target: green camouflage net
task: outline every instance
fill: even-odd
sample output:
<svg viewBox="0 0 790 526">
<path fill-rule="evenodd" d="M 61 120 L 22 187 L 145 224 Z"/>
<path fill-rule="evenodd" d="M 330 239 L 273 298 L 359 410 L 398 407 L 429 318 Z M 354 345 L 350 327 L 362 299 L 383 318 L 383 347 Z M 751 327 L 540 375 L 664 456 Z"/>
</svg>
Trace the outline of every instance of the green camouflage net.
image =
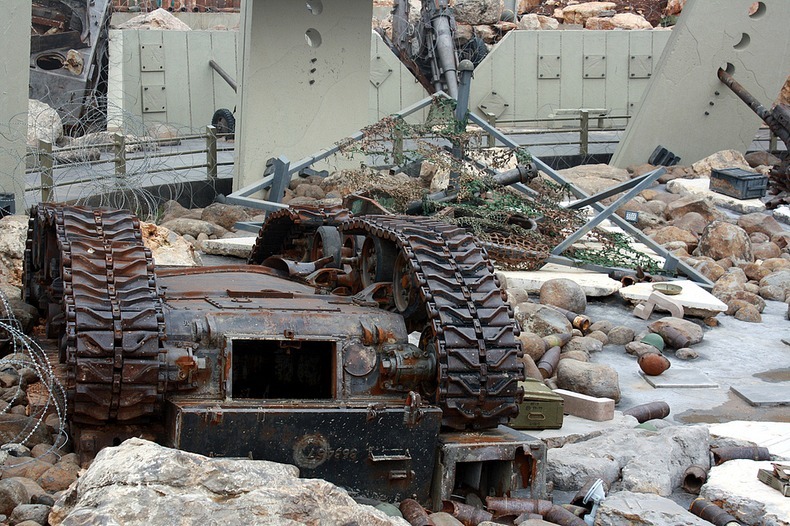
<svg viewBox="0 0 790 526">
<path fill-rule="evenodd" d="M 388 117 L 364 129 L 362 139 L 346 141 L 340 144 L 340 151 L 351 158 L 361 154 L 366 160 L 377 158 L 380 164 L 402 167 L 413 163 L 456 174 L 457 197 L 446 202 L 428 200 L 428 182 L 421 177 L 398 177 L 364 165 L 352 175 L 345 172 L 344 194 L 356 193 L 375 200 L 392 213 L 404 213 L 410 203 L 422 200 L 422 213 L 462 227 L 475 234 L 485 247 L 498 268 L 510 270 L 533 270 L 542 267 L 553 248 L 586 223 L 587 219 L 582 212 L 561 207 L 559 203 L 569 195 L 568 189 L 542 178 L 529 185 L 540 191 L 535 199 L 512 188 L 499 185 L 493 179 L 491 170 L 503 171 L 519 164 L 526 165 L 533 159 L 525 148 L 481 148 L 486 137 L 481 130 L 467 130 L 466 124 L 454 120 L 455 101 L 437 98 L 429 109 L 425 122 L 416 124 L 409 123 L 399 117 Z M 655 261 L 632 248 L 624 236 L 595 229 L 585 237 L 584 248 L 573 246 L 563 254 L 582 263 L 641 270 L 652 273 L 660 269 Z M 452 146 L 468 153 L 476 162 L 455 158 L 448 151 Z"/>
</svg>

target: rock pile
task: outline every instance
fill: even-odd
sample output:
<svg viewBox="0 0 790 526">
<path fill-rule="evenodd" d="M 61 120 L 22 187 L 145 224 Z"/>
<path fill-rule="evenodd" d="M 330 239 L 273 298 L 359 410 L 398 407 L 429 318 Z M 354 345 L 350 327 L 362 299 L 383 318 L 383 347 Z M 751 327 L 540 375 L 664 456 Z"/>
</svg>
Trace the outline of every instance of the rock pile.
<svg viewBox="0 0 790 526">
<path fill-rule="evenodd" d="M 626 211 L 639 212 L 638 226 L 653 239 L 715 283 L 712 294 L 728 305 L 727 313 L 745 321 L 759 322 L 767 300 L 790 302 L 790 232 L 767 212 L 755 212 L 735 217 L 729 216 L 715 204 L 709 196 L 698 194 L 683 195 L 656 189 L 647 189 L 616 212 L 624 218 Z M 689 167 L 671 167 L 662 182 L 669 182 L 678 178 L 703 180 L 710 175 L 712 169 L 736 166 L 750 168 L 744 157 L 736 152 L 721 152 Z M 633 176 L 648 172 L 653 166 L 628 167 Z M 668 190 L 674 189 L 670 183 Z"/>
<path fill-rule="evenodd" d="M 464 45 L 475 36 L 480 37 L 489 47 L 496 43 L 507 33 L 514 30 L 549 30 L 572 29 L 611 30 L 649 30 L 672 24 L 682 8 L 682 2 L 672 2 L 663 9 L 664 2 L 656 0 L 644 0 L 633 2 L 608 1 L 580 2 L 560 0 L 519 0 L 515 5 L 515 12 L 507 8 L 504 0 L 451 0 L 457 25 L 456 36 L 460 45 Z M 374 19 L 374 26 L 382 29 L 391 37 L 392 15 L 383 19 Z M 411 0 L 410 22 L 419 23 L 420 2 Z M 393 2 L 384 0 L 375 4 L 380 7 L 391 6 Z"/>
</svg>

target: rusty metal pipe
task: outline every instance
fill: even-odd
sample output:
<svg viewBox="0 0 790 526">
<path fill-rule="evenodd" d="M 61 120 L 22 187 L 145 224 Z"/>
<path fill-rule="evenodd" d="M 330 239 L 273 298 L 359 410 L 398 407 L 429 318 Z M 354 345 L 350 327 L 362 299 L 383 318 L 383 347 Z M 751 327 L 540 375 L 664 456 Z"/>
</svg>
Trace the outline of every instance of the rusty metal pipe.
<svg viewBox="0 0 790 526">
<path fill-rule="evenodd" d="M 576 313 L 572 311 L 553 305 L 548 305 L 553 309 L 557 310 L 566 316 L 566 317 L 571 323 L 573 327 L 585 333 L 586 333 L 592 323 L 589 317 L 585 315 Z"/>
<path fill-rule="evenodd" d="M 399 508 L 405 520 L 412 526 L 435 526 L 433 521 L 429 517 L 425 509 L 414 499 L 406 499 L 401 502 Z"/>
<path fill-rule="evenodd" d="M 587 526 L 586 522 L 561 506 L 553 505 L 549 511 L 544 516 L 544 520 L 563 526 Z"/>
<path fill-rule="evenodd" d="M 769 450 L 764 447 L 720 447 L 718 448 L 711 448 L 715 465 L 719 465 L 730 460 L 743 459 L 748 459 L 758 461 L 764 461 L 771 460 L 771 456 Z"/>
<path fill-rule="evenodd" d="M 524 363 L 526 377 L 535 379 L 540 381 L 544 380 L 543 376 L 540 370 L 538 369 L 536 364 L 531 356 L 525 353 L 522 358 L 522 362 Z"/>
<path fill-rule="evenodd" d="M 737 519 L 715 504 L 705 499 L 699 498 L 692 502 L 690 508 L 690 512 L 699 517 L 717 526 L 741 526 Z"/>
<path fill-rule="evenodd" d="M 670 414 L 670 406 L 665 402 L 659 401 L 640 405 L 631 408 L 623 411 L 623 414 L 633 416 L 639 423 L 643 423 L 649 420 L 656 419 L 662 419 Z"/>
<path fill-rule="evenodd" d="M 525 513 L 516 517 L 513 522 L 514 524 L 518 525 L 530 519 L 543 520 L 543 516 L 538 514 L 532 513 Z"/>
<path fill-rule="evenodd" d="M 552 377 L 556 371 L 560 358 L 561 348 L 557 346 L 546 351 L 541 359 L 537 364 L 537 366 L 541 373 L 544 379 Z"/>
<path fill-rule="evenodd" d="M 661 335 L 667 344 L 671 347 L 677 349 L 688 347 L 690 344 L 690 339 L 678 330 L 670 326 L 664 326 L 661 331 Z"/>
<path fill-rule="evenodd" d="M 563 504 L 560 506 L 573 514 L 578 517 L 583 518 L 583 516 L 589 514 L 590 510 L 586 507 L 580 505 L 568 504 Z"/>
<path fill-rule="evenodd" d="M 682 487 L 686 492 L 693 494 L 699 494 L 702 486 L 704 485 L 707 480 L 707 471 L 702 466 L 696 465 L 691 465 L 684 473 Z"/>
<path fill-rule="evenodd" d="M 518 515 L 526 513 L 534 513 L 543 516 L 554 506 L 552 502 L 546 500 L 499 497 L 486 497 L 486 506 L 489 511 L 493 513 L 495 519 L 507 515 Z"/>
<path fill-rule="evenodd" d="M 543 338 L 546 352 L 553 347 L 562 347 L 569 342 L 573 335 L 568 333 L 561 333 L 548 336 Z"/>
<path fill-rule="evenodd" d="M 446 500 L 442 502 L 442 511 L 451 515 L 457 519 L 466 526 L 475 526 L 481 522 L 489 521 L 494 517 L 491 513 L 474 506 L 453 501 Z"/>
<path fill-rule="evenodd" d="M 221 78 L 232 88 L 234 92 L 237 92 L 238 87 L 236 81 L 217 63 L 213 59 L 209 59 L 209 66 L 220 75 Z"/>
</svg>

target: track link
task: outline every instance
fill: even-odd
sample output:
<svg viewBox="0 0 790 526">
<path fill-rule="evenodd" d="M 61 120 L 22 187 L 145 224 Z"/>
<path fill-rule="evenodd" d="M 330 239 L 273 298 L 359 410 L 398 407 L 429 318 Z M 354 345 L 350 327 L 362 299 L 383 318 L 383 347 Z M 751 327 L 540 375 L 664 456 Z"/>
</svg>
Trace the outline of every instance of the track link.
<svg viewBox="0 0 790 526">
<path fill-rule="evenodd" d="M 342 224 L 339 229 L 346 234 L 364 234 L 384 238 L 393 242 L 406 257 L 420 295 L 427 319 L 427 343 L 435 347 L 439 361 L 438 384 L 435 401 L 443 410 L 443 425 L 455 429 L 492 427 L 504 423 L 518 412 L 517 400 L 522 396 L 517 382 L 523 380 L 522 353 L 511 309 L 503 299 L 498 280 L 485 252 L 471 235 L 461 228 L 429 218 L 405 216 L 364 216 Z"/>
<path fill-rule="evenodd" d="M 24 273 L 26 300 L 46 312 L 49 336 L 60 338 L 61 358 L 68 366 L 67 389 L 70 414 L 75 422 L 94 424 L 110 422 L 137 422 L 159 414 L 164 397 L 166 376 L 160 353 L 165 331 L 161 301 L 158 296 L 153 261 L 150 251 L 143 246 L 139 220 L 128 211 L 111 211 L 78 207 L 40 205 L 31 210 Z"/>
</svg>

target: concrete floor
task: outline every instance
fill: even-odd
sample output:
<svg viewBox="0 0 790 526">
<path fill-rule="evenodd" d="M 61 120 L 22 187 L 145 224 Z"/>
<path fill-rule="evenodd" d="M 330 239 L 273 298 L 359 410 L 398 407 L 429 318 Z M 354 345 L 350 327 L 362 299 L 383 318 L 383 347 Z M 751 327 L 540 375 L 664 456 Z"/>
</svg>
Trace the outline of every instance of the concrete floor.
<svg viewBox="0 0 790 526">
<path fill-rule="evenodd" d="M 635 357 L 627 354 L 622 346 L 607 345 L 602 352 L 593 355 L 592 362 L 609 364 L 618 371 L 622 398 L 616 409 L 623 410 L 636 405 L 656 401 L 666 401 L 671 409 L 670 420 L 685 423 L 715 423 L 739 420 L 790 422 L 790 411 L 787 406 L 752 406 L 729 389 L 734 385 L 754 385 L 784 393 L 790 400 L 790 345 L 783 343 L 783 339 L 790 341 L 790 321 L 786 319 L 787 304 L 768 300 L 761 323 L 747 323 L 723 314 L 718 315 L 720 326 L 713 328 L 704 326 L 699 319 L 685 318 L 700 323 L 704 329 L 704 340 L 692 348 L 701 355 L 697 359 L 689 361 L 676 358 L 671 350 L 664 353 L 673 365 L 666 373 L 682 369 L 689 369 L 715 383 L 719 387 L 679 388 L 654 388 L 642 377 Z M 638 333 L 644 331 L 647 324 L 662 317 L 662 313 L 655 312 L 647 322 L 632 315 L 632 308 L 616 295 L 605 300 L 589 302 L 586 314 L 594 321 L 607 319 L 616 325 L 624 325 L 632 328 Z"/>
</svg>

